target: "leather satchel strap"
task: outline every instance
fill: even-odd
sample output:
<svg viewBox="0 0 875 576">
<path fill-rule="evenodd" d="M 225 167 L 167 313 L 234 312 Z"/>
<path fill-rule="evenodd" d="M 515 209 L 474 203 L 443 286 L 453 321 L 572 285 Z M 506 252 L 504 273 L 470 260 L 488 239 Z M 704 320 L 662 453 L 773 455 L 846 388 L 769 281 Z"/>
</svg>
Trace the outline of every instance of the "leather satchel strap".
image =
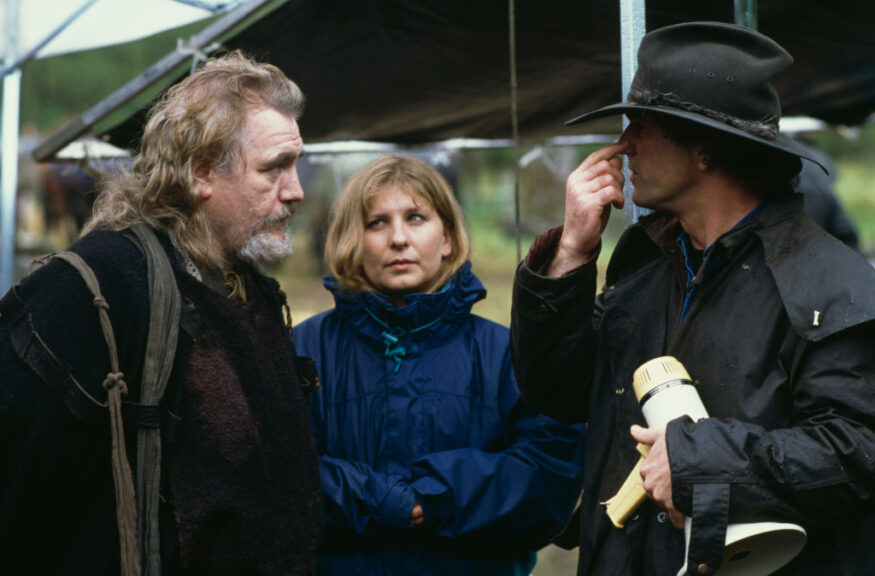
<svg viewBox="0 0 875 576">
<path fill-rule="evenodd" d="M 80 274 L 94 297 L 94 303 L 98 310 L 102 329 L 109 353 L 111 369 L 104 384 L 108 397 L 112 435 L 112 457 L 123 576 L 153 576 L 161 576 L 159 513 L 161 466 L 161 428 L 137 422 L 137 442 L 136 493 L 126 452 L 122 414 L 136 408 L 139 415 L 160 414 L 160 404 L 172 371 L 178 341 L 181 299 L 167 254 L 152 230 L 141 223 L 130 227 L 128 237 L 144 255 L 147 265 L 150 314 L 146 347 L 142 370 L 139 403 L 123 403 L 120 396 L 127 393 L 127 387 L 120 371 L 117 346 L 107 311 L 109 307 L 101 293 L 98 280 L 86 262 L 77 254 L 68 251 L 54 255 L 70 263 Z"/>
<path fill-rule="evenodd" d="M 163 397 L 172 371 L 177 346 L 181 311 L 181 299 L 169 259 L 163 247 L 151 229 L 143 224 L 136 224 L 129 229 L 133 234 L 130 238 L 146 257 L 150 298 L 150 312 L 149 329 L 141 378 L 140 404 L 144 406 L 157 406 Z M 140 552 L 144 560 L 143 569 L 144 576 L 161 576 L 161 565 L 159 525 L 159 494 L 161 474 L 161 429 L 153 427 L 140 427 L 137 433 L 137 482 Z"/>
<path fill-rule="evenodd" d="M 97 279 L 89 265 L 78 254 L 68 251 L 57 253 L 55 257 L 66 261 L 78 272 L 94 297 L 93 302 L 98 311 L 100 322 L 110 359 L 110 370 L 102 386 L 106 389 L 110 418 L 112 464 L 119 535 L 122 576 L 137 576 L 141 575 L 137 540 L 137 514 L 136 501 L 130 467 L 127 457 L 124 430 L 122 419 L 122 395 L 127 393 L 127 386 L 124 380 L 124 375 L 120 372 L 117 347 L 108 312 L 109 306 L 102 294 Z"/>
</svg>

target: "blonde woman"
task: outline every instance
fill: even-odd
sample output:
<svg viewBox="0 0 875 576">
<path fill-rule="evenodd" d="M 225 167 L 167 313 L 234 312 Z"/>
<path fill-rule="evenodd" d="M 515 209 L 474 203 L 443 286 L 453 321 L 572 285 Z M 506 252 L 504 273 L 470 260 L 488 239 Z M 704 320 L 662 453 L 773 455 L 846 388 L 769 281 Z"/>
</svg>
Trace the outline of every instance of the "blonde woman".
<svg viewBox="0 0 875 576">
<path fill-rule="evenodd" d="M 487 294 L 470 268 L 468 238 L 459 207 L 445 180 L 429 165 L 410 157 L 388 155 L 359 170 L 335 205 L 326 246 L 326 259 L 332 271 L 323 284 L 335 295 L 335 308 L 296 326 L 294 337 L 300 354 L 316 358 L 323 387 L 311 397 L 325 506 L 326 533 L 317 563 L 319 574 L 529 574 L 535 562 L 535 550 L 550 541 L 566 524 L 579 494 L 582 479 L 581 454 L 583 431 L 534 414 L 522 406 L 511 366 L 508 329 L 471 313 L 471 306 Z"/>
</svg>

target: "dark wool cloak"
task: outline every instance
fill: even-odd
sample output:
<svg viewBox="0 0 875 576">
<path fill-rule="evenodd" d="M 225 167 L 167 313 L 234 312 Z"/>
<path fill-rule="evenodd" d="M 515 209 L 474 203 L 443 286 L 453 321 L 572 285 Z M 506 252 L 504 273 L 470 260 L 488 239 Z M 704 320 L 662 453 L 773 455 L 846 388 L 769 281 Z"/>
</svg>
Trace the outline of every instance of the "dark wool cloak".
<svg viewBox="0 0 875 576">
<path fill-rule="evenodd" d="M 164 574 L 311 574 L 321 525 L 321 507 L 316 456 L 309 423 L 308 402 L 297 368 L 297 355 L 282 316 L 283 296 L 275 282 L 251 270 L 248 302 L 230 301 L 190 277 L 167 242 L 183 303 L 180 339 L 171 380 L 164 397 L 161 508 L 162 565 Z M 108 358 L 91 297 L 77 273 L 65 263 L 55 260 L 28 277 L 0 301 L 0 553 L 0 573 L 117 574 L 118 546 L 110 464 L 108 423 L 101 384 L 108 369 Z M 109 311 L 119 349 L 121 367 L 130 388 L 128 399 L 137 399 L 149 311 L 145 259 L 121 233 L 100 231 L 89 234 L 71 247 L 93 267 L 110 307 Z M 135 467 L 135 427 L 126 429 L 130 461 Z"/>
</svg>

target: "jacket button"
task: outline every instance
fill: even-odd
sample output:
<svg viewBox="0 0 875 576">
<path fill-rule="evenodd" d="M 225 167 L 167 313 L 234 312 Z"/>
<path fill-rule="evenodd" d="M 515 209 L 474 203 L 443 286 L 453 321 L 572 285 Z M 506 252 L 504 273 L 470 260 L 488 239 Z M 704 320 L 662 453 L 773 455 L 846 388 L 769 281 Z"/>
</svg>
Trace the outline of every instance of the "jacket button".
<svg viewBox="0 0 875 576">
<path fill-rule="evenodd" d="M 698 565 L 697 570 L 698 574 L 703 575 L 703 576 L 707 574 L 709 570 L 709 566 L 705 563 L 702 563 Z"/>
<path fill-rule="evenodd" d="M 623 395 L 625 391 L 625 388 L 622 386 L 618 386 L 615 390 L 616 395 L 619 396 Z"/>
<path fill-rule="evenodd" d="M 662 524 L 665 524 L 668 520 L 668 513 L 664 511 L 662 511 L 658 513 L 657 517 L 657 521 Z"/>
</svg>

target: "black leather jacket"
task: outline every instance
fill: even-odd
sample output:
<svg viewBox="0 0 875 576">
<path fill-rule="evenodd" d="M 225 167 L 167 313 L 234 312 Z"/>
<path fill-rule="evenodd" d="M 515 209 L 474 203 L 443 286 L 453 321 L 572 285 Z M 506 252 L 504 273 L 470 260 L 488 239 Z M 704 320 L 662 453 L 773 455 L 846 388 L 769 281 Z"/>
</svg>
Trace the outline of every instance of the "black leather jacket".
<svg viewBox="0 0 875 576">
<path fill-rule="evenodd" d="M 682 322 L 679 317 L 687 288 L 683 256 L 676 243 L 681 226 L 664 215 L 654 213 L 626 231 L 609 262 L 604 290 L 594 300 L 596 269 L 593 262 L 559 279 L 548 279 L 535 272 L 552 258 L 560 232 L 556 229 L 539 238 L 517 272 L 512 319 L 512 352 L 523 397 L 543 412 L 567 422 L 588 421 L 585 480 L 580 523 L 580 574 L 676 574 L 684 561 L 684 537 L 650 501 L 620 530 L 613 528 L 601 504 L 615 493 L 640 456 L 628 431 L 633 423 L 646 425 L 631 387 L 633 370 L 651 358 L 668 354 L 677 357 L 691 374 L 711 418 L 694 423 L 686 417 L 669 422 L 666 433 L 675 508 L 691 517 L 710 513 L 711 522 L 699 522 L 690 554 L 690 569 L 713 573 L 720 565 L 725 523 L 767 520 L 796 522 L 805 528 L 809 537 L 803 552 L 778 574 L 875 574 L 873 511 L 875 483 L 875 272 L 861 257 L 817 228 L 803 213 L 798 196 L 769 202 L 748 221 L 717 239 L 693 281 L 697 292 Z"/>
</svg>

